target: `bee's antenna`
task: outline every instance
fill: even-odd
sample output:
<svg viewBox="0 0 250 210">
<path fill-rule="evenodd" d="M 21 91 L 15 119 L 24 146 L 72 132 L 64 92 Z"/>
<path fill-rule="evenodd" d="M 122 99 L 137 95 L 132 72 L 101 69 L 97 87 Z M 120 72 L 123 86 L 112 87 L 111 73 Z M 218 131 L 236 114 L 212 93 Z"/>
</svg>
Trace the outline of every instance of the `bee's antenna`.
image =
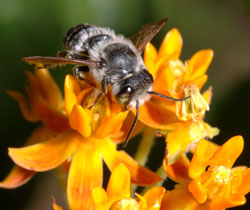
<svg viewBox="0 0 250 210">
<path fill-rule="evenodd" d="M 176 101 L 184 101 L 190 98 L 190 96 L 184 98 L 178 99 L 163 95 L 154 91 L 149 91 L 146 93 L 152 94 L 150 95 L 155 95 L 169 100 Z"/>
<path fill-rule="evenodd" d="M 132 125 L 129 131 L 125 141 L 123 144 L 123 148 L 125 148 L 127 145 L 133 130 L 134 130 L 135 127 L 138 120 L 139 114 L 139 102 L 140 101 L 136 100 L 136 115 Z"/>
</svg>

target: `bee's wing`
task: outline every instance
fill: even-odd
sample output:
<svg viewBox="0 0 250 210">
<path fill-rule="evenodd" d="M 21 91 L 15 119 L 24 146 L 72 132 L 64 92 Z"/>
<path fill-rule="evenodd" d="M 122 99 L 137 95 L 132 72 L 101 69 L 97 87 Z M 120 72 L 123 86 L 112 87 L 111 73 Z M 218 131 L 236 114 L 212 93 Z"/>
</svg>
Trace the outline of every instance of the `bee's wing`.
<svg viewBox="0 0 250 210">
<path fill-rule="evenodd" d="M 135 35 L 131 37 L 131 39 L 133 43 L 140 53 L 142 53 L 147 43 L 151 41 L 151 40 L 161 29 L 165 24 L 167 22 L 168 18 L 165 18 L 159 22 L 150 23 L 143 26 L 142 30 L 140 31 Z"/>
<path fill-rule="evenodd" d="M 97 61 L 91 60 L 74 59 L 62 57 L 51 57 L 35 56 L 31 56 L 33 57 L 28 57 L 22 58 L 22 61 L 24 61 L 30 64 L 38 64 L 40 63 L 50 67 L 54 67 L 57 66 L 70 64 L 75 65 L 95 67 L 97 67 L 99 66 Z"/>
</svg>

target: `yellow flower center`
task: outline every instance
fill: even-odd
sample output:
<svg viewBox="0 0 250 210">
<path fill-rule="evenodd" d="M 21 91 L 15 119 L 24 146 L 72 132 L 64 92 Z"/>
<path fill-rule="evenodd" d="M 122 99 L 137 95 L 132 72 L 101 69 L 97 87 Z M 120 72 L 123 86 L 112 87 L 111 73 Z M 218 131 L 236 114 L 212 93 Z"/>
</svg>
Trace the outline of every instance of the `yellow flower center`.
<svg viewBox="0 0 250 210">
<path fill-rule="evenodd" d="M 169 63 L 169 68 L 171 71 L 171 73 L 173 77 L 173 81 L 171 90 L 175 91 L 176 92 L 177 92 L 183 82 L 183 76 L 185 69 L 185 67 L 183 63 L 179 60 L 170 60 Z"/>
<path fill-rule="evenodd" d="M 227 184 L 229 183 L 231 174 L 231 170 L 229 168 L 222 166 L 217 166 L 218 167 L 214 167 L 212 170 L 215 175 L 215 179 L 214 179 L 216 183 Z"/>
<path fill-rule="evenodd" d="M 170 60 L 169 62 L 169 66 L 172 70 L 173 68 L 173 74 L 176 79 L 177 79 L 181 78 L 179 77 L 182 76 L 185 68 L 184 69 L 184 64 L 179 60 Z"/>
<path fill-rule="evenodd" d="M 207 194 L 208 198 L 212 199 L 216 197 L 217 196 L 221 196 L 226 194 L 229 192 L 231 183 L 232 177 L 231 169 L 224 166 L 213 166 L 215 167 L 210 167 L 207 172 L 205 172 L 202 178 L 202 182 L 201 183 L 206 190 L 207 190 Z"/>
<path fill-rule="evenodd" d="M 94 102 L 92 101 L 90 104 L 89 100 L 92 97 L 89 97 L 85 100 L 87 101 L 87 105 L 85 105 L 85 110 L 87 111 L 90 117 L 91 121 L 91 126 L 92 134 L 95 134 L 102 121 L 106 115 L 106 104 L 104 99 L 99 101 L 94 106 L 90 108 L 86 108 L 89 104 L 93 105 Z"/>
<path fill-rule="evenodd" d="M 139 210 L 139 206 L 140 207 L 136 200 L 132 198 L 124 198 L 114 203 L 110 208 L 110 210 L 131 210 L 131 209 L 135 210 Z"/>
</svg>

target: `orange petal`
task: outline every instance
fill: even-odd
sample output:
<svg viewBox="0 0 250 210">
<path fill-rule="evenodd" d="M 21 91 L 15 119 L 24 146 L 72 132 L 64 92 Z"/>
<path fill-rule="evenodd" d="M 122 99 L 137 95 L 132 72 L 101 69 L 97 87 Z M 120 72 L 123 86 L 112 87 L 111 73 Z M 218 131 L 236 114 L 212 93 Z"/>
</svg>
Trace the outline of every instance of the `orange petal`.
<svg viewBox="0 0 250 210">
<path fill-rule="evenodd" d="M 176 185 L 174 190 L 170 191 L 167 191 L 165 194 L 161 204 L 161 210 L 185 210 L 183 209 L 192 210 L 210 210 L 209 206 L 206 207 L 208 208 L 204 208 L 204 206 L 198 204 L 194 198 L 193 197 L 191 193 L 187 190 L 187 186 L 178 184 L 179 185 Z"/>
<path fill-rule="evenodd" d="M 175 89 L 177 77 L 174 73 L 175 69 L 169 68 L 170 67 L 163 64 L 158 70 L 157 73 L 156 78 L 154 82 L 154 89 L 155 91 L 165 95 L 168 94 L 168 91 L 171 90 Z"/>
<path fill-rule="evenodd" d="M 211 104 L 212 94 L 212 87 L 210 86 L 202 95 L 205 100 L 208 104 Z"/>
<path fill-rule="evenodd" d="M 239 156 L 243 150 L 244 146 L 244 141 L 242 136 L 235 136 L 231 138 L 218 149 L 213 155 L 211 159 L 212 160 L 217 164 L 215 165 L 222 165 L 231 168 L 236 160 Z"/>
<path fill-rule="evenodd" d="M 169 109 L 167 109 L 159 105 L 159 101 L 154 99 L 147 102 L 143 105 L 139 107 L 139 120 L 150 127 L 158 129 L 167 130 L 170 128 L 171 124 L 178 122 L 180 122 L 179 121 L 176 115 L 175 110 L 173 111 Z"/>
<path fill-rule="evenodd" d="M 30 107 L 28 107 L 28 103 L 24 96 L 21 94 L 15 91 L 7 91 L 8 95 L 9 95 L 18 102 L 21 112 L 23 116 L 27 121 L 34 122 L 38 121 L 38 119 L 36 115 L 30 110 Z"/>
<path fill-rule="evenodd" d="M 156 61 L 158 56 L 157 51 L 153 45 L 149 42 L 146 46 L 144 50 L 144 62 L 148 70 L 153 76 L 153 78 L 155 78 L 156 72 L 155 73 L 156 69 Z"/>
<path fill-rule="evenodd" d="M 193 139 L 191 137 L 191 129 L 190 127 L 180 126 L 176 130 L 169 132 L 169 133 L 166 138 L 167 145 L 167 149 L 168 153 L 167 155 L 168 163 L 169 165 L 174 163 L 180 156 L 183 152 L 187 150 L 189 145 L 191 144 Z"/>
<path fill-rule="evenodd" d="M 86 86 L 86 88 L 85 86 L 77 96 L 78 104 L 82 104 L 83 100 L 83 99 L 86 95 L 90 93 L 90 95 L 93 90 L 93 87 L 90 87 Z"/>
<path fill-rule="evenodd" d="M 74 129 L 76 129 L 79 133 L 85 137 L 89 137 L 91 134 L 91 119 L 89 115 L 85 109 L 79 105 L 75 105 L 72 110 L 70 114 L 69 119 L 70 126 Z"/>
<path fill-rule="evenodd" d="M 206 50 L 202 50 L 194 54 L 190 60 L 188 62 L 187 74 L 190 81 L 191 80 L 197 78 L 205 74 L 212 60 L 213 56 L 213 51 L 210 49 Z"/>
<path fill-rule="evenodd" d="M 128 113 L 129 112 L 121 112 L 112 116 L 106 117 L 102 120 L 102 122 L 100 126 L 97 130 L 96 135 L 99 138 L 104 138 L 118 131 L 119 131 L 122 126 L 125 119 Z"/>
<path fill-rule="evenodd" d="M 110 170 L 114 170 L 114 169 L 118 164 L 122 163 L 127 167 L 130 172 L 132 182 L 138 185 L 145 186 L 153 184 L 159 181 L 161 181 L 161 177 L 154 173 L 148 169 L 139 165 L 139 164 L 126 153 L 123 151 L 116 151 L 116 145 L 111 141 L 107 139 L 103 139 L 102 141 L 101 148 L 102 154 L 105 162 Z"/>
<path fill-rule="evenodd" d="M 147 191 L 143 197 L 146 199 L 147 203 L 147 209 L 150 210 L 156 210 L 160 209 L 161 205 L 161 202 L 163 198 L 165 191 L 166 190 L 162 187 L 154 187 Z"/>
<path fill-rule="evenodd" d="M 124 121 L 120 130 L 114 133 L 113 132 L 111 136 L 108 137 L 113 141 L 117 143 L 120 143 L 125 140 L 127 136 L 133 122 L 135 118 L 135 114 L 134 116 L 133 112 L 129 112 L 125 120 Z M 142 122 L 138 121 L 131 135 L 131 139 L 141 132 L 145 126 Z"/>
<path fill-rule="evenodd" d="M 198 89 L 201 90 L 204 85 L 206 82 L 208 78 L 209 77 L 205 74 L 206 75 L 203 75 L 197 78 L 190 80 L 189 80 L 183 83 L 186 84 L 196 84 Z"/>
<path fill-rule="evenodd" d="M 165 169 L 167 174 L 170 179 L 178 183 L 185 183 L 190 180 L 188 174 L 188 168 L 190 163 L 186 155 L 182 154 L 173 164 L 169 165 L 167 159 L 164 159 L 163 165 L 164 163 L 164 169 Z"/>
<path fill-rule="evenodd" d="M 192 178 L 194 178 L 200 175 L 205 169 L 208 163 L 209 158 L 210 159 L 214 152 L 214 148 L 212 144 L 211 146 L 208 141 L 202 140 L 200 140 L 195 151 L 190 164 L 189 169 L 189 176 Z"/>
<path fill-rule="evenodd" d="M 140 209 L 147 209 L 147 201 L 144 197 L 139 194 L 135 192 L 135 194 L 139 201 L 138 202 L 138 203 L 140 207 Z"/>
<path fill-rule="evenodd" d="M 243 195 L 239 194 L 233 194 L 228 197 L 218 197 L 212 200 L 210 205 L 211 209 L 212 210 L 218 210 L 230 208 L 241 205 L 244 205 L 246 203 L 246 199 Z"/>
<path fill-rule="evenodd" d="M 33 171 L 27 170 L 18 166 L 14 166 L 11 171 L 5 179 L 1 182 L 0 183 L 0 187 L 8 189 L 13 189 L 18 187 L 26 183 L 27 182 L 34 176 L 35 172 Z M 44 126 L 37 128 L 33 131 L 31 135 L 28 139 L 26 143 L 26 145 L 29 145 L 37 143 L 43 141 L 48 140 L 46 139 L 53 137 L 51 136 L 55 135 L 51 130 Z"/>
<path fill-rule="evenodd" d="M 98 186 L 97 186 L 93 188 L 92 191 L 92 198 L 95 204 L 98 204 L 96 205 L 101 204 L 107 202 L 108 198 L 106 193 L 104 189 Z"/>
<path fill-rule="evenodd" d="M 202 139 L 202 141 L 206 141 L 209 145 L 210 155 L 211 153 L 211 155 L 215 153 L 215 151 L 217 151 L 220 146 L 213 142 L 209 140 Z M 194 153 L 197 147 L 197 145 L 194 145 L 194 147 L 191 147 L 189 151 L 192 153 Z"/>
<path fill-rule="evenodd" d="M 68 120 L 66 116 L 64 115 L 62 111 L 59 111 L 48 105 L 45 101 L 38 98 L 35 103 L 34 106 L 35 112 L 40 120 L 45 124 L 53 131 L 58 132 L 62 132 L 69 128 Z"/>
<path fill-rule="evenodd" d="M 63 210 L 61 206 L 60 208 L 60 206 L 56 204 L 55 199 L 52 195 L 52 201 L 53 203 L 52 204 L 53 210 Z"/>
<path fill-rule="evenodd" d="M 250 168 L 247 169 L 242 172 L 242 179 L 241 183 L 239 187 L 237 187 L 237 192 L 241 193 L 241 194 L 245 195 L 250 192 L 250 181 L 249 176 L 250 178 Z"/>
<path fill-rule="evenodd" d="M 48 69 L 44 68 L 40 68 L 35 71 L 35 75 L 38 79 L 44 91 L 45 96 L 48 104 L 49 104 L 56 109 L 60 110 L 63 100 L 61 92 L 59 88 L 52 77 Z"/>
<path fill-rule="evenodd" d="M 124 198 L 130 198 L 130 174 L 128 169 L 122 164 L 118 164 L 114 169 L 111 174 L 108 184 L 107 189 L 107 194 L 109 198 L 110 199 L 115 198 L 119 199 Z"/>
<path fill-rule="evenodd" d="M 15 148 L 9 148 L 9 155 L 15 163 L 24 168 L 29 170 L 40 171 L 46 171 L 54 168 L 63 163 L 73 152 L 76 148 L 79 137 L 75 132 L 69 131 L 64 133 L 45 142 L 25 147 L 19 149 Z"/>
<path fill-rule="evenodd" d="M 180 32 L 175 28 L 171 30 L 166 34 L 166 35 L 163 41 L 159 50 L 159 57 L 165 57 L 169 60 L 176 60 L 179 58 L 182 48 L 182 38 Z"/>
<path fill-rule="evenodd" d="M 35 172 L 33 171 L 27 170 L 18 166 L 14 166 L 11 171 L 5 179 L 1 182 L 0 183 L 0 187 L 2 188 L 9 189 L 13 189 L 23 185 L 26 183 L 34 176 Z"/>
<path fill-rule="evenodd" d="M 27 93 L 29 98 L 32 102 L 37 98 L 43 97 L 42 88 L 40 84 L 39 83 L 38 79 L 33 73 L 29 71 L 25 71 L 25 75 L 26 75 L 28 81 L 28 85 L 26 87 L 25 85 L 26 91 Z"/>
<path fill-rule="evenodd" d="M 194 180 L 189 183 L 188 188 L 189 192 L 191 192 L 194 197 L 197 201 L 198 202 L 201 204 L 205 202 L 207 198 L 207 192 L 206 190 L 201 183 L 196 180 Z"/>
<path fill-rule="evenodd" d="M 68 117 L 74 105 L 78 103 L 77 96 L 80 92 L 80 86 L 77 80 L 77 79 L 70 75 L 67 75 L 65 78 L 64 88 L 65 94 L 65 110 Z"/>
<path fill-rule="evenodd" d="M 93 201 L 91 195 L 91 190 L 97 186 L 101 187 L 102 183 L 102 160 L 101 153 L 97 149 L 95 144 L 92 144 L 88 141 L 84 142 L 79 145 L 77 151 L 74 153 L 69 173 L 68 180 L 68 187 L 67 192 L 70 209 L 93 209 Z"/>
<path fill-rule="evenodd" d="M 38 143 L 43 142 L 51 138 L 56 135 L 58 134 L 52 131 L 46 126 L 42 126 L 40 127 L 39 127 L 34 130 L 33 131 L 27 141 L 25 145 L 26 147 L 26 145 L 30 145 Z"/>
</svg>

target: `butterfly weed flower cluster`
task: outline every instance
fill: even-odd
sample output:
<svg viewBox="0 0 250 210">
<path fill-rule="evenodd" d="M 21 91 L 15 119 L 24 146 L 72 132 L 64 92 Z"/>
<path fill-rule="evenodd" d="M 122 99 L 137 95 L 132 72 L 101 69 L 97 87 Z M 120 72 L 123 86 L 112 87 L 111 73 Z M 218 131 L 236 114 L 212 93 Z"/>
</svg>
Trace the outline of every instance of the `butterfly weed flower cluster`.
<svg viewBox="0 0 250 210">
<path fill-rule="evenodd" d="M 158 52 L 151 43 L 146 44 L 144 52 L 144 64 L 154 82 L 149 92 L 154 93 L 144 104 L 134 106 L 130 109 L 125 109 L 114 96 L 114 91 L 108 88 L 106 93 L 96 98 L 96 87 L 89 82 L 85 82 L 71 75 L 66 75 L 64 85 L 64 97 L 47 69 L 42 63 L 36 62 L 34 73 L 26 72 L 28 84 L 25 88 L 26 96 L 12 90 L 7 93 L 18 102 L 23 117 L 29 122 L 40 122 L 40 126 L 34 130 L 24 147 L 20 148 L 9 148 L 9 156 L 14 161 L 15 165 L 8 175 L 0 184 L 0 188 L 14 189 L 25 184 L 38 172 L 56 169 L 65 178 L 61 181 L 65 183 L 69 209 L 73 210 L 88 209 L 104 210 L 112 209 L 179 210 L 183 209 L 220 210 L 246 204 L 245 196 L 250 190 L 250 169 L 245 166 L 232 167 L 234 163 L 243 150 L 245 140 L 240 136 L 233 137 L 220 146 L 208 140 L 219 134 L 219 130 L 204 121 L 205 112 L 208 111 L 212 96 L 212 87 L 200 92 L 207 79 L 206 72 L 213 58 L 213 51 L 209 49 L 197 52 L 189 60 L 182 62 L 179 58 L 182 47 L 182 37 L 177 29 L 172 29 L 166 35 Z M 154 139 L 156 131 L 165 138 L 166 144 L 165 156 L 162 165 L 164 169 L 165 176 L 161 176 L 143 166 L 150 150 L 150 144 Z M 134 159 L 123 150 L 118 150 L 117 145 L 125 141 L 128 135 L 132 136 L 145 132 Z M 155 186 L 162 182 L 166 175 L 176 183 L 174 190 L 168 190 L 161 186 Z M 106 189 L 103 188 L 103 161 L 107 166 L 111 173 Z M 141 186 L 147 186 L 147 190 L 142 194 L 134 193 L 131 189 L 131 183 Z M 119 96 L 122 101 L 130 91 L 127 87 Z M 56 210 L 62 209 L 53 197 L 52 207 Z M 131 131 L 131 125 L 134 121 L 134 114 L 140 119 Z M 74 70 L 85 77 L 83 69 Z M 193 153 L 192 159 L 188 159 L 187 152 Z M 167 98 L 178 99 L 187 99 L 178 101 L 167 100 Z M 91 80 L 88 75 L 83 79 Z"/>
</svg>

